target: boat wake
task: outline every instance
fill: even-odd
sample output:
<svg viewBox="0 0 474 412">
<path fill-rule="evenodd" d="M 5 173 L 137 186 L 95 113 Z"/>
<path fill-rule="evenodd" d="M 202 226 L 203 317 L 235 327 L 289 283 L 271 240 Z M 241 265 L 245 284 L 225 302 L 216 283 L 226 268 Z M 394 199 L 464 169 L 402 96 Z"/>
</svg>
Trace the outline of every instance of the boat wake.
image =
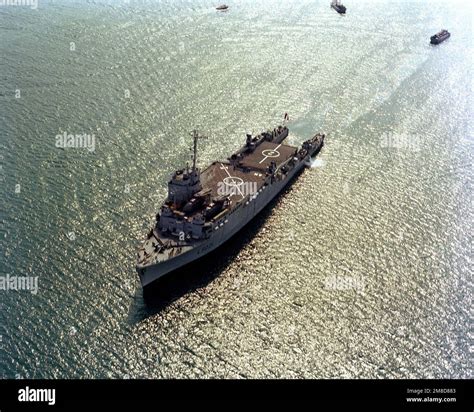
<svg viewBox="0 0 474 412">
<path fill-rule="evenodd" d="M 316 158 L 310 158 L 306 163 L 305 161 L 305 166 L 309 167 L 310 168 L 319 168 L 324 167 L 325 163 L 322 159 Z"/>
</svg>

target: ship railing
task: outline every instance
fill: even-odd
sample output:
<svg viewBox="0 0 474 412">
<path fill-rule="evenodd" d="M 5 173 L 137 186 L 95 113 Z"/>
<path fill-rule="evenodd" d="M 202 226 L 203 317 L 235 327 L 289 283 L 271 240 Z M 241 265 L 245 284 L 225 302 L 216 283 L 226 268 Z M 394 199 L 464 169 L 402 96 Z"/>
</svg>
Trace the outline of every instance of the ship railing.
<svg viewBox="0 0 474 412">
<path fill-rule="evenodd" d="M 212 218 L 212 222 L 214 223 L 220 219 L 228 213 L 228 209 L 227 208 L 223 210 L 222 211 Z"/>
</svg>

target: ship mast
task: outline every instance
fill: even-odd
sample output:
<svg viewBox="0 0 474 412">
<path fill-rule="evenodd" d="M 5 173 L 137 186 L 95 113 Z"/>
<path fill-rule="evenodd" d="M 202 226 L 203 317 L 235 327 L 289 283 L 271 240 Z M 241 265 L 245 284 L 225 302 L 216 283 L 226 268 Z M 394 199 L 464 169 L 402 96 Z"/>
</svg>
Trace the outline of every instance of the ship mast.
<svg viewBox="0 0 474 412">
<path fill-rule="evenodd" d="M 199 138 L 198 132 L 195 130 L 193 130 L 193 164 L 192 171 L 195 172 L 196 170 L 197 151 L 197 142 Z"/>
<path fill-rule="evenodd" d="M 196 166 L 197 158 L 197 145 L 198 139 L 207 139 L 207 136 L 201 135 L 200 136 L 197 130 L 193 130 L 192 137 L 193 135 L 193 162 L 192 171 L 194 174 L 197 170 Z"/>
</svg>

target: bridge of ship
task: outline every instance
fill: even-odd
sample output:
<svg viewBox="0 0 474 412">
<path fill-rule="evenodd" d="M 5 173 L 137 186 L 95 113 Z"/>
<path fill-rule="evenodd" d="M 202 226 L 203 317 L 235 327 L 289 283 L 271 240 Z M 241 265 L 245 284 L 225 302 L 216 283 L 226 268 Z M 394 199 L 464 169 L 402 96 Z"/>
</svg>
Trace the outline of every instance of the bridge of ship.
<svg viewBox="0 0 474 412">
<path fill-rule="evenodd" d="M 278 167 L 287 161 L 295 155 L 297 149 L 291 146 L 265 141 L 255 148 L 253 152 L 245 154 L 243 158 L 239 161 L 239 166 L 235 167 L 228 162 L 215 162 L 201 172 L 201 182 L 204 189 L 211 189 L 213 198 L 219 196 L 218 189 L 224 185 L 232 191 L 230 198 L 233 204 L 237 203 L 244 198 L 247 194 L 244 189 L 247 182 L 247 187 L 254 187 L 255 183 L 257 192 L 262 187 L 265 181 L 265 175 L 272 161 L 274 161 Z"/>
</svg>

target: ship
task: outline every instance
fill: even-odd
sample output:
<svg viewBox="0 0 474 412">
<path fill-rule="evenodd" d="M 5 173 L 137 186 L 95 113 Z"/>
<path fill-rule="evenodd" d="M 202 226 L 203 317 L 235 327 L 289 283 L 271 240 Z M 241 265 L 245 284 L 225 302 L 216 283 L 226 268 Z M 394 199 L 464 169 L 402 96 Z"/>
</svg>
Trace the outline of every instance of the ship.
<svg viewBox="0 0 474 412">
<path fill-rule="evenodd" d="M 443 30 L 432 36 L 431 35 L 430 42 L 431 44 L 435 45 L 439 44 L 444 41 L 450 37 L 450 33 L 446 30 L 443 29 Z"/>
<path fill-rule="evenodd" d="M 230 7 L 224 4 L 221 5 L 216 7 L 216 10 L 221 11 L 227 11 L 229 8 Z"/>
<path fill-rule="evenodd" d="M 156 216 L 154 227 L 150 230 L 138 251 L 136 268 L 143 288 L 210 253 L 232 237 L 262 211 L 323 147 L 325 135 L 321 133 L 316 134 L 299 148 L 284 144 L 289 132 L 287 125 L 280 125 L 272 130 L 265 131 L 256 136 L 247 133 L 245 144 L 224 161 L 215 161 L 201 171 L 196 165 L 198 141 L 202 138 L 197 131 L 193 131 L 193 149 L 192 164 L 174 172 L 168 182 L 168 195 Z M 285 113 L 285 120 L 289 119 Z"/>
<path fill-rule="evenodd" d="M 336 10 L 339 14 L 345 14 L 346 12 L 346 8 L 345 6 L 341 4 L 339 0 L 333 0 L 331 3 L 331 7 Z"/>
</svg>

